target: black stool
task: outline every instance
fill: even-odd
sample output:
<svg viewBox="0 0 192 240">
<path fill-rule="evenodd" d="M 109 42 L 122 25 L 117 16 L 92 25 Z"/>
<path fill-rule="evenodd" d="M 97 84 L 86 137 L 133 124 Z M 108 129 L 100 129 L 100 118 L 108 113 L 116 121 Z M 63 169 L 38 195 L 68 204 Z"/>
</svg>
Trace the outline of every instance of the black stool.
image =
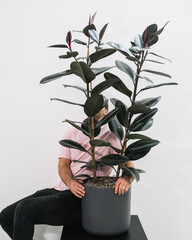
<svg viewBox="0 0 192 240">
<path fill-rule="evenodd" d="M 128 231 L 125 233 L 121 235 L 114 237 L 104 237 L 92 235 L 83 230 L 83 229 L 80 225 L 64 226 L 63 228 L 62 235 L 60 240 L 105 240 L 148 240 L 143 229 L 139 219 L 137 215 L 132 215 L 131 218 L 131 225 Z"/>
</svg>

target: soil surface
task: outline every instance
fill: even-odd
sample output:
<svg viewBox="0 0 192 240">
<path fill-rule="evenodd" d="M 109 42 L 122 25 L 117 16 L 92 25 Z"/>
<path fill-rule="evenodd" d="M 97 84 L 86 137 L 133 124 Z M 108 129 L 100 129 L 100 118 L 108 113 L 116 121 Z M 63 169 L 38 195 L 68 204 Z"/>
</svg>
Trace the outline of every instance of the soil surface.
<svg viewBox="0 0 192 240">
<path fill-rule="evenodd" d="M 116 182 L 115 177 L 99 177 L 97 182 L 95 183 L 94 184 L 93 179 L 89 179 L 85 181 L 84 185 L 89 186 L 95 187 L 98 188 L 113 188 L 113 187 L 115 183 Z"/>
</svg>

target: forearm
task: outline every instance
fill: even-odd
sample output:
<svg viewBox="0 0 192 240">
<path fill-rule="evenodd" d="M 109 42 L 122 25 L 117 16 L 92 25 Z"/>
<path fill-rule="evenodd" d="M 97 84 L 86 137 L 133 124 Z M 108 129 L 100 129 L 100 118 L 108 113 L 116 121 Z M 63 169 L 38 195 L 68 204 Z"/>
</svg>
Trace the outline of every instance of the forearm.
<svg viewBox="0 0 192 240">
<path fill-rule="evenodd" d="M 69 187 L 69 184 L 72 179 L 73 179 L 73 175 L 71 170 L 70 167 L 70 162 L 69 162 L 70 160 L 60 158 L 59 160 L 58 169 L 59 175 L 62 181 Z"/>
</svg>

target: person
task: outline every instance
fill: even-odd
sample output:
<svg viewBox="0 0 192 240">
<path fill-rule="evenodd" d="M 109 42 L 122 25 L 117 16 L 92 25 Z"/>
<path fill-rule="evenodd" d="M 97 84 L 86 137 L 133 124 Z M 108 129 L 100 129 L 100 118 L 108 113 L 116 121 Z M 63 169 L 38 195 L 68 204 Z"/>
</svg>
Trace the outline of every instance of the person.
<svg viewBox="0 0 192 240">
<path fill-rule="evenodd" d="M 71 161 L 74 160 L 79 160 L 88 162 L 91 160 L 89 154 L 78 150 L 64 147 L 62 145 L 59 156 L 58 171 L 61 179 L 60 183 L 53 187 L 40 190 L 31 195 L 16 202 L 2 210 L 0 214 L 0 224 L 3 229 L 9 236 L 13 240 L 32 240 L 34 232 L 34 225 L 39 224 L 46 224 L 56 226 L 77 224 L 81 224 L 81 198 L 86 194 L 83 185 L 83 180 L 73 178 L 74 175 L 85 174 L 92 176 L 92 171 L 85 168 L 81 168 L 83 164 Z M 64 133 L 64 139 L 70 139 L 81 143 L 84 148 L 90 147 L 89 138 L 80 131 L 73 127 L 71 127 Z M 102 126 L 99 135 L 95 138 L 104 140 L 109 142 L 116 147 L 120 146 L 119 140 L 117 138 L 108 128 L 107 124 Z M 114 190 L 116 194 L 123 195 L 129 188 L 133 179 L 124 177 L 117 180 L 114 186 Z M 112 154 L 115 153 L 113 149 L 109 147 L 103 147 L 101 148 L 97 148 L 96 153 L 96 159 L 108 154 Z M 97 171 L 98 176 L 106 176 L 110 175 L 112 168 L 109 166 L 103 166 Z M 99 122 L 108 112 L 108 107 L 107 105 L 93 117 Z M 130 167 L 134 167 L 133 163 L 130 161 L 126 163 Z"/>
</svg>

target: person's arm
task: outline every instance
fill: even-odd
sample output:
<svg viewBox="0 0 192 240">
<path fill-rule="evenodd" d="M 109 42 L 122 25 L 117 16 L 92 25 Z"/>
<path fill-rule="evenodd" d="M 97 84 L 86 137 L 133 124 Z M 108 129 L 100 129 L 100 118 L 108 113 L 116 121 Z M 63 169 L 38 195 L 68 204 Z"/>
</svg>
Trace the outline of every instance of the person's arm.
<svg viewBox="0 0 192 240">
<path fill-rule="evenodd" d="M 85 194 L 84 187 L 82 184 L 83 182 L 84 181 L 80 180 L 73 179 L 73 175 L 70 168 L 71 160 L 64 158 L 59 158 L 58 170 L 59 174 L 59 175 L 61 179 L 69 188 L 72 193 L 76 196 L 80 198 L 82 198 L 84 195 Z"/>
<path fill-rule="evenodd" d="M 132 182 L 134 181 L 134 177 L 133 176 L 129 176 L 125 175 L 124 177 L 121 177 L 118 179 L 113 187 L 114 189 L 115 187 L 115 194 L 122 195 L 126 192 L 127 192 L 130 187 Z M 128 167 L 134 168 L 134 165 L 132 161 L 129 161 L 125 163 L 125 166 Z"/>
</svg>

